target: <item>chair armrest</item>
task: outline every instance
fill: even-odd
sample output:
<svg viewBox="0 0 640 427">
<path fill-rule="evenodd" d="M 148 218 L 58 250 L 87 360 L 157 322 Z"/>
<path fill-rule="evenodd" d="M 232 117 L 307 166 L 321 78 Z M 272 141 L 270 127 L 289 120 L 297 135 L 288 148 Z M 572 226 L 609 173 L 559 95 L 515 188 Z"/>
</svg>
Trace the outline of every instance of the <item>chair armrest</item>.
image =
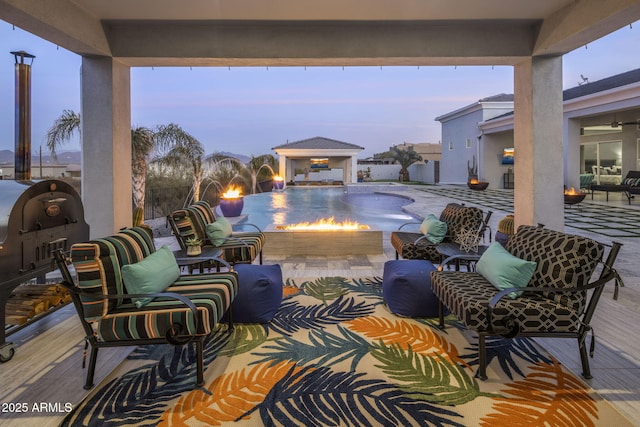
<svg viewBox="0 0 640 427">
<path fill-rule="evenodd" d="M 396 231 L 400 231 L 403 227 L 410 225 L 421 225 L 421 222 L 408 222 L 400 225 Z"/>
<path fill-rule="evenodd" d="M 487 321 L 490 329 L 497 334 L 506 338 L 512 338 L 518 335 L 520 331 L 520 325 L 516 322 L 510 319 L 498 329 L 495 328 L 493 322 L 493 312 L 499 302 L 510 293 L 514 291 L 518 291 L 530 293 L 570 293 L 581 292 L 602 287 L 611 280 L 617 279 L 618 275 L 615 269 L 609 269 L 607 273 L 595 281 L 581 287 L 563 288 L 537 287 L 527 287 L 519 288 L 517 287 L 505 289 L 500 291 L 492 298 L 487 306 Z"/>
<path fill-rule="evenodd" d="M 256 225 L 252 223 L 238 223 L 232 226 L 235 227 L 241 227 L 247 225 L 245 226 L 250 226 L 254 227 L 257 231 L 262 232 L 262 230 Z"/>
</svg>

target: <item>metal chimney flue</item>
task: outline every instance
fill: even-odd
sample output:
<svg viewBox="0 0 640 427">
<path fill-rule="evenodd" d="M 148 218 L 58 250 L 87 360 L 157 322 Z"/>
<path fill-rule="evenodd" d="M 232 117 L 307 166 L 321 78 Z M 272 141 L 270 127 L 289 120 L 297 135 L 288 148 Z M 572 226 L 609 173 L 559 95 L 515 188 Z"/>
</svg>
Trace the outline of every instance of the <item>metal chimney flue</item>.
<svg viewBox="0 0 640 427">
<path fill-rule="evenodd" d="M 35 56 L 23 51 L 10 52 L 15 58 L 15 163 L 15 180 L 22 180 L 26 181 L 31 180 L 31 66 Z M 30 63 L 25 63 L 25 59 L 30 60 Z"/>
</svg>

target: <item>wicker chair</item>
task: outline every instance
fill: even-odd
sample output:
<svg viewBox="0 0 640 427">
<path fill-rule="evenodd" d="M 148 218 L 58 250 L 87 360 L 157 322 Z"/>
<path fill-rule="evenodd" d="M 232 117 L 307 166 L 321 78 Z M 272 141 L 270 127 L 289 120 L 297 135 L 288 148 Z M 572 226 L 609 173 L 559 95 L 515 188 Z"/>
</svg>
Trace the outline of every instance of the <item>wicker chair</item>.
<svg viewBox="0 0 640 427">
<path fill-rule="evenodd" d="M 447 234 L 442 242 L 454 242 L 457 236 L 462 230 L 478 230 L 478 236 L 484 237 L 485 231 L 489 229 L 488 223 L 493 211 L 488 211 L 483 219 L 483 211 L 475 207 L 468 207 L 461 204 L 454 203 L 450 203 L 445 208 L 440 215 L 439 219 L 447 224 Z M 435 263 L 438 263 L 443 259 L 436 249 L 437 245 L 432 243 L 427 240 L 425 235 L 419 232 L 411 231 L 403 231 L 406 227 L 419 225 L 421 223 L 410 222 L 400 226 L 398 230 L 391 233 L 391 243 L 396 252 L 396 259 L 417 259 L 428 260 Z M 489 232 L 489 239 L 491 239 L 491 232 Z"/>
</svg>

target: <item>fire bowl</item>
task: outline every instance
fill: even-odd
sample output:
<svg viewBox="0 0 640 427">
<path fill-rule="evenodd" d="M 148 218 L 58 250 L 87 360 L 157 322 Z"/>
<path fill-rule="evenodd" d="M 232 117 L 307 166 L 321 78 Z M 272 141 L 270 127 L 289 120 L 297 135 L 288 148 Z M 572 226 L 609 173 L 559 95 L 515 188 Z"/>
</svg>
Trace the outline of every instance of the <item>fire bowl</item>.
<svg viewBox="0 0 640 427">
<path fill-rule="evenodd" d="M 467 183 L 469 188 L 476 191 L 483 191 L 489 186 L 489 182 L 481 182 L 473 183 L 469 182 Z"/>
<path fill-rule="evenodd" d="M 225 217 L 236 217 L 241 215 L 244 205 L 244 201 L 242 196 L 235 198 L 221 198 L 219 203 L 221 211 Z"/>
<path fill-rule="evenodd" d="M 576 204 L 582 202 L 586 196 L 586 193 L 579 193 L 577 194 L 565 194 L 564 197 L 564 203 L 570 205 Z"/>
</svg>

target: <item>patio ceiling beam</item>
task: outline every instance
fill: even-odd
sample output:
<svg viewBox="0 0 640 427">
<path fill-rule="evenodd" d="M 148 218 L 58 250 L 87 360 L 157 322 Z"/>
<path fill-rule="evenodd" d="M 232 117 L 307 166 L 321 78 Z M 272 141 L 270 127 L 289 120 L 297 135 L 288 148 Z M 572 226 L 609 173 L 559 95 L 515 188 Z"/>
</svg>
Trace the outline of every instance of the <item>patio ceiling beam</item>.
<svg viewBox="0 0 640 427">
<path fill-rule="evenodd" d="M 564 54 L 600 38 L 620 28 L 630 24 L 640 19 L 640 2 L 635 0 L 597 1 L 580 0 L 572 3 L 545 19 L 541 27 L 533 52 L 535 56 Z"/>
<path fill-rule="evenodd" d="M 540 22 L 535 20 L 493 20 L 489 21 L 336 21 L 332 22 L 320 21 L 291 22 L 275 21 L 167 21 L 163 22 L 113 21 L 104 23 L 113 55 L 130 66 L 188 65 L 193 66 L 295 66 L 332 65 L 336 66 L 429 65 L 509 65 L 531 55 Z"/>
<path fill-rule="evenodd" d="M 1 0 L 0 5 L 0 18 L 17 26 L 22 29 L 80 55 L 90 55 L 111 56 L 110 50 L 105 33 L 99 19 L 91 15 L 71 2 L 64 0 L 31 1 L 25 0 Z"/>
</svg>

